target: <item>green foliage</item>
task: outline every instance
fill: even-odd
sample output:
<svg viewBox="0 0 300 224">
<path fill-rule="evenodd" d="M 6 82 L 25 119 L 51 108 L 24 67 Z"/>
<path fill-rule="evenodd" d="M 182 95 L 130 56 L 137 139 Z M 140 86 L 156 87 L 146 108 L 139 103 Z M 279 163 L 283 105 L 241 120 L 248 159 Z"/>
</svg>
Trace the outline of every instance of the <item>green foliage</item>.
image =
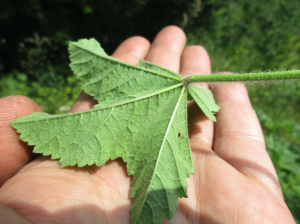
<svg viewBox="0 0 300 224">
<path fill-rule="evenodd" d="M 208 51 L 211 57 L 214 71 L 251 72 L 261 70 L 271 70 L 287 68 L 299 68 L 300 38 L 299 22 L 300 14 L 299 8 L 300 4 L 299 0 L 284 1 L 286 0 L 275 0 L 271 1 L 267 0 L 253 1 L 242 0 L 238 1 L 232 0 L 227 1 L 217 0 L 206 0 L 202 6 L 202 10 L 198 18 L 187 27 L 188 39 L 190 44 L 202 44 Z"/>
<path fill-rule="evenodd" d="M 71 63 L 70 67 L 80 80 L 84 81 L 83 90 L 99 102 L 90 110 L 77 113 L 60 115 L 50 115 L 43 113 L 34 113 L 28 116 L 21 117 L 10 123 L 21 134 L 19 138 L 31 145 L 36 145 L 33 152 L 51 156 L 52 159 L 60 159 L 62 167 L 72 165 L 82 166 L 95 164 L 99 167 L 106 162 L 121 157 L 126 164 L 128 174 L 133 176 L 131 196 L 135 198 L 130 217 L 131 223 L 161 223 L 164 217 L 171 219 L 174 215 L 178 206 L 178 197 L 187 197 L 187 179 L 193 171 L 191 152 L 188 139 L 187 120 L 187 91 L 194 98 L 200 107 L 210 118 L 216 120 L 211 111 L 217 112 L 220 108 L 215 104 L 213 96 L 210 90 L 203 90 L 195 86 L 186 87 L 181 76 L 169 70 L 142 60 L 138 66 L 125 63 L 108 56 L 94 39 L 88 40 L 84 39 L 77 42 L 71 42 L 69 48 Z"/>
<path fill-rule="evenodd" d="M 298 81 L 274 85 L 260 86 L 251 86 L 248 88 L 250 96 L 252 103 L 255 107 L 259 108 L 266 112 L 271 119 L 277 122 L 281 122 L 288 119 L 296 123 L 300 124 L 300 82 Z M 269 131 L 274 131 L 281 135 L 287 137 L 283 134 L 289 131 L 285 129 L 276 128 L 274 125 Z M 292 139 L 287 139 L 285 140 L 289 141 Z"/>
<path fill-rule="evenodd" d="M 0 72 L 1 76 L 12 72 L 19 72 L 26 73 L 30 81 L 37 81 L 41 83 L 54 86 L 59 82 L 52 79 L 51 75 L 58 74 L 62 79 L 72 75 L 66 67 L 68 60 L 67 50 L 65 51 L 68 41 L 75 40 L 85 37 L 93 37 L 101 42 L 110 55 L 122 41 L 131 36 L 140 35 L 152 40 L 159 30 L 170 24 L 180 25 L 183 21 L 183 13 L 190 17 L 194 15 L 198 9 L 196 8 L 198 0 L 109 0 L 79 0 L 75 1 L 67 0 L 51 0 L 47 1 L 31 0 L 17 0 L 13 1 L 0 1 Z M 40 73 L 48 77 L 41 81 Z"/>
<path fill-rule="evenodd" d="M 38 82 L 34 81 L 28 81 L 28 76 L 23 73 L 16 73 L 2 78 L 0 81 L 0 97 L 3 97 L 11 95 L 23 95 L 28 97 L 32 99 L 41 107 L 43 111 L 53 114 L 58 114 L 68 112 L 72 106 L 81 91 L 80 87 L 81 83 L 74 77 L 68 77 L 67 80 L 57 84 L 57 86 L 45 86 Z"/>
<path fill-rule="evenodd" d="M 255 109 L 260 119 L 261 124 L 264 130 L 265 139 L 268 152 L 273 162 L 280 180 L 281 185 L 284 195 L 285 200 L 289 207 L 297 222 L 299 222 L 300 218 L 299 209 L 300 211 L 300 189 L 299 185 L 300 179 L 300 135 L 299 137 L 300 129 L 300 124 L 295 124 L 293 120 L 285 119 L 280 121 L 271 119 L 263 110 L 256 108 Z M 284 133 L 282 137 L 281 133 Z M 283 140 L 289 140 L 284 142 Z"/>
</svg>

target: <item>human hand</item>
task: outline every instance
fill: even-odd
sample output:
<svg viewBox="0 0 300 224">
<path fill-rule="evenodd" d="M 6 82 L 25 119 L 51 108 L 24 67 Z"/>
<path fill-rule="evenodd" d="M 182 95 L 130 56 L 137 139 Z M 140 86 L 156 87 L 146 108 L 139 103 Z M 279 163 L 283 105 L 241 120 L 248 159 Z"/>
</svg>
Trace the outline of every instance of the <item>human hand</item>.
<svg viewBox="0 0 300 224">
<path fill-rule="evenodd" d="M 212 122 L 206 118 L 194 102 L 189 102 L 189 133 L 195 171 L 188 180 L 188 198 L 178 199 L 179 207 L 173 219 L 169 221 L 165 219 L 165 223 L 295 223 L 284 201 L 276 173 L 265 148 L 262 132 L 258 121 L 249 101 L 245 87 L 238 84 L 217 85 L 212 89 L 217 103 L 222 108 L 217 115 L 217 123 Z M 0 189 L 0 217 L 4 220 L 9 220 L 13 223 L 28 223 L 27 219 L 34 223 L 128 223 L 133 200 L 129 197 L 131 177 L 127 175 L 125 164 L 120 160 L 110 161 L 100 167 L 93 166 L 81 168 L 75 167 L 60 168 L 59 161 L 41 156 L 29 162 L 32 155 L 28 146 L 19 140 L 15 130 L 7 124 L 20 116 L 27 115 L 41 110 L 36 104 L 27 98 L 19 96 L 0 98 L 0 150 L 1 154 L 0 163 L 0 180 L 3 185 Z M 210 74 L 210 61 L 206 52 L 201 46 L 190 46 L 185 48 L 185 35 L 178 27 L 170 26 L 162 30 L 155 39 L 152 45 L 142 37 L 132 37 L 123 42 L 117 49 L 112 56 L 129 63 L 137 64 L 140 58 L 170 69 L 185 76 L 193 74 Z M 95 103 L 87 94 L 81 93 L 70 112 L 76 112 L 91 109 Z M 204 88 L 209 88 L 204 84 L 200 85 Z"/>
</svg>

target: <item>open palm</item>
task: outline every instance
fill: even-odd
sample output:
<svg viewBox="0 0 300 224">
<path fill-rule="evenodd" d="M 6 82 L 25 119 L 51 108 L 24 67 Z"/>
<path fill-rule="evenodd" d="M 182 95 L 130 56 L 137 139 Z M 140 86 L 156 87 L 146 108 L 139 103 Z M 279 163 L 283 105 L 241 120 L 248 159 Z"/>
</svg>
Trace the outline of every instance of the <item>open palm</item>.
<svg viewBox="0 0 300 224">
<path fill-rule="evenodd" d="M 189 128 L 190 144 L 192 149 L 195 172 L 188 180 L 188 198 L 179 199 L 179 207 L 173 219 L 169 221 L 165 219 L 165 223 L 295 223 L 284 201 L 276 173 L 266 150 L 262 133 L 259 123 L 249 101 L 245 87 L 237 84 L 222 84 L 212 88 L 217 104 L 222 108 L 217 115 L 217 123 L 213 123 L 205 117 L 194 102 L 189 102 Z M 20 141 L 14 129 L 7 124 L 20 116 L 27 115 L 41 110 L 35 103 L 26 97 L 18 96 L 12 96 L 0 99 L 0 180 L 2 185 L 0 192 L 0 215 L 5 223 L 71 223 L 129 223 L 130 211 L 133 201 L 130 197 L 131 177 L 127 175 L 125 164 L 120 160 L 110 161 L 100 167 L 93 166 L 81 168 L 75 167 L 60 168 L 59 162 L 48 157 L 39 157 L 29 162 L 32 158 L 31 148 Z M 185 35 L 178 27 L 170 26 L 159 32 L 152 45 L 142 37 L 132 37 L 123 42 L 117 49 L 112 56 L 128 63 L 138 64 L 139 59 L 144 59 L 177 72 L 184 76 L 195 74 L 210 74 L 210 61 L 206 52 L 201 46 L 190 46 L 185 48 Z M 75 112 L 91 109 L 95 103 L 87 94 L 81 93 L 71 110 Z M 200 85 L 204 88 L 209 88 L 204 84 Z"/>
</svg>

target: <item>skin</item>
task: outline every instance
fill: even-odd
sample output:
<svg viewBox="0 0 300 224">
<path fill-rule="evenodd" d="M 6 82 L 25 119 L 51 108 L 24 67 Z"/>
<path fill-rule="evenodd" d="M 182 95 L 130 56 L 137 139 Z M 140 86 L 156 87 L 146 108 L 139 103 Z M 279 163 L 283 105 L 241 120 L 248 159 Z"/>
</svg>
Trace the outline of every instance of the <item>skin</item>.
<svg viewBox="0 0 300 224">
<path fill-rule="evenodd" d="M 261 128 L 255 113 L 252 108 L 245 87 L 240 84 L 223 84 L 212 87 L 216 102 L 222 108 L 216 115 L 217 123 L 212 122 L 206 118 L 193 101 L 189 102 L 189 133 L 195 171 L 188 180 L 188 198 L 178 199 L 179 206 L 173 220 L 164 219 L 163 223 L 285 223 L 295 223 L 291 214 L 284 201 L 278 179 L 272 163 L 267 153 Z M 32 100 L 22 96 L 8 96 L 0 99 L 0 154 L 0 179 L 2 186 L 0 190 L 0 215 L 2 223 L 64 223 L 129 223 L 130 211 L 133 201 L 130 197 L 131 177 L 127 175 L 125 165 L 121 160 L 110 161 L 101 167 L 92 166 L 83 168 L 71 167 L 61 169 L 58 161 L 42 156 L 33 159 L 32 149 L 20 141 L 17 132 L 7 124 L 20 116 L 28 115 L 35 111 L 42 111 Z M 211 70 L 209 56 L 202 46 L 190 46 L 185 48 L 186 36 L 180 28 L 173 26 L 169 26 L 160 31 L 151 45 L 147 40 L 141 37 L 132 37 L 124 41 L 116 50 L 112 56 L 128 63 L 137 64 L 140 58 L 167 68 L 186 76 L 194 74 L 210 74 Z M 96 102 L 82 92 L 70 112 L 76 112 L 91 109 Z M 210 88 L 204 84 L 197 84 L 204 88 Z"/>
</svg>

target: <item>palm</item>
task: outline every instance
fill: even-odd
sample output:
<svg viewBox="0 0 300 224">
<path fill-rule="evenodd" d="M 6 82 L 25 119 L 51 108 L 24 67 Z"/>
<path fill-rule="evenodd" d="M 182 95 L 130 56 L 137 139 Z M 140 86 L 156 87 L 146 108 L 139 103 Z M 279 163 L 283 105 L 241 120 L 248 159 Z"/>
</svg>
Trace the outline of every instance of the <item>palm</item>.
<svg viewBox="0 0 300 224">
<path fill-rule="evenodd" d="M 217 116 L 218 122 L 214 124 L 205 117 L 193 102 L 189 102 L 189 129 L 190 143 L 192 148 L 195 173 L 188 180 L 188 198 L 179 200 L 179 207 L 175 216 L 171 221 L 165 219 L 163 223 L 294 223 L 292 217 L 283 200 L 276 173 L 264 147 L 263 138 L 256 116 L 250 105 L 245 88 L 239 85 L 216 86 L 213 90 L 217 102 L 221 108 Z M 10 206 L 26 218 L 35 223 L 47 222 L 56 223 L 129 223 L 129 212 L 133 202 L 129 197 L 131 177 L 127 176 L 125 165 L 121 160 L 111 161 L 99 168 L 95 166 L 81 168 L 73 167 L 61 169 L 59 162 L 45 157 L 40 157 L 25 166 L 13 177 L 6 182 L 0 189 L 0 201 Z M 174 27 L 167 27 L 159 33 L 151 47 L 148 42 L 139 37 L 133 37 L 122 43 L 113 56 L 129 63 L 137 64 L 138 60 L 142 58 L 185 75 L 210 73 L 210 64 L 208 56 L 203 48 L 196 46 L 184 48 L 185 42 L 185 37 L 182 31 Z M 74 105 L 71 112 L 86 110 L 91 108 L 95 102 L 83 92 Z M 17 142 L 9 144 L 9 149 L 19 146 L 21 142 Z"/>
<path fill-rule="evenodd" d="M 126 172 L 122 162 L 118 161 L 109 163 L 99 168 L 95 166 L 80 168 L 67 168 L 61 169 L 59 162 L 40 157 L 26 166 L 10 182 L 3 186 L 2 192 L 5 192 L 5 199 L 2 193 L 2 201 L 14 208 L 20 213 L 26 217 L 30 217 L 30 220 L 34 223 L 48 222 L 51 223 L 70 223 L 70 220 L 74 220 L 74 223 L 124 223 L 124 220 L 129 220 L 129 211 L 131 207 L 131 201 L 129 197 L 130 177 L 126 176 Z"/>
</svg>

